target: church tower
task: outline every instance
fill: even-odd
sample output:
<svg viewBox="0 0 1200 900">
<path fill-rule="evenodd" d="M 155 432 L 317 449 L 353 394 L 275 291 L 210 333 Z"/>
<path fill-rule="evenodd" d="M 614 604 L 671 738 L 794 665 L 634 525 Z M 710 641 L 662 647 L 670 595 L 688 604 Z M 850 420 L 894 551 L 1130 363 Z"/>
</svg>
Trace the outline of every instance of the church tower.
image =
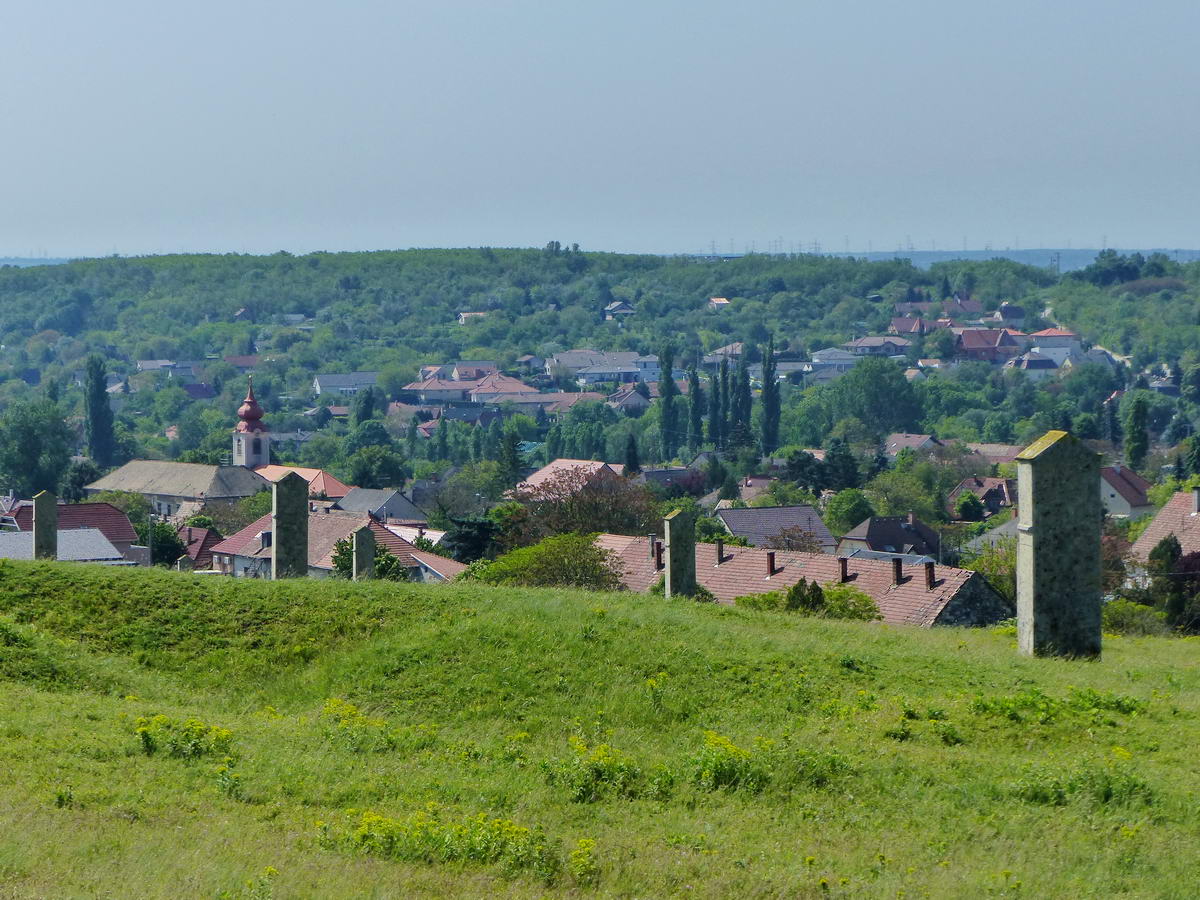
<svg viewBox="0 0 1200 900">
<path fill-rule="evenodd" d="M 234 430 L 232 464 L 252 469 L 270 464 L 270 443 L 268 427 L 261 421 L 264 413 L 254 397 L 252 379 L 251 378 L 246 397 L 237 412 L 239 421 Z"/>
</svg>

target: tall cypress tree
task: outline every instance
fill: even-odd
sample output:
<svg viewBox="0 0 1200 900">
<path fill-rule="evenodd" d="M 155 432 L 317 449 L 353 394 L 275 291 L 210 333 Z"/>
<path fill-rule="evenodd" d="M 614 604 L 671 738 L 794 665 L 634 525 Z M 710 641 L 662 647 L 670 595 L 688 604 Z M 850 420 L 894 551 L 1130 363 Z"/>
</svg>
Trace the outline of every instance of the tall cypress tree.
<svg viewBox="0 0 1200 900">
<path fill-rule="evenodd" d="M 1184 462 L 1186 469 L 1186 474 L 1191 475 L 1200 474 L 1200 435 L 1193 435 L 1189 442 L 1189 450 Z"/>
<path fill-rule="evenodd" d="M 1148 406 L 1146 400 L 1142 397 L 1136 397 L 1131 405 L 1127 420 L 1125 424 L 1125 453 L 1128 464 L 1135 470 L 1142 467 L 1149 449 L 1149 439 L 1147 434 L 1148 414 Z"/>
<path fill-rule="evenodd" d="M 669 342 L 660 350 L 659 359 L 661 373 L 659 383 L 660 405 L 660 422 L 661 438 L 664 460 L 672 459 L 683 435 L 679 426 L 679 411 L 677 403 L 678 389 L 673 379 L 674 347 Z"/>
<path fill-rule="evenodd" d="M 731 432 L 732 386 L 727 357 L 723 357 L 720 366 L 719 374 L 721 397 L 721 425 L 720 432 L 722 441 L 721 446 L 726 446 Z"/>
<path fill-rule="evenodd" d="M 86 437 L 90 455 L 93 461 L 101 467 L 108 467 L 112 461 L 114 445 L 113 415 L 106 389 L 105 366 L 103 359 L 98 355 L 92 355 L 87 359 L 85 390 Z"/>
<path fill-rule="evenodd" d="M 776 379 L 776 366 L 774 350 L 774 339 L 772 333 L 763 352 L 763 385 L 761 398 L 762 406 L 761 440 L 763 454 L 769 454 L 775 450 L 778 444 L 781 409 L 780 387 Z"/>
<path fill-rule="evenodd" d="M 698 373 L 694 365 L 690 368 L 688 377 L 689 391 L 689 434 L 688 443 L 694 449 L 699 450 L 703 443 L 703 424 L 705 408 L 704 397 Z"/>
<path fill-rule="evenodd" d="M 626 444 L 624 466 L 625 475 L 631 475 L 639 473 L 641 471 L 638 447 L 636 435 L 631 431 L 628 435 Z"/>
<path fill-rule="evenodd" d="M 723 443 L 722 424 L 722 401 L 721 386 L 719 378 L 714 376 L 710 381 L 708 404 L 708 441 L 713 445 L 714 449 L 719 449 Z"/>
</svg>

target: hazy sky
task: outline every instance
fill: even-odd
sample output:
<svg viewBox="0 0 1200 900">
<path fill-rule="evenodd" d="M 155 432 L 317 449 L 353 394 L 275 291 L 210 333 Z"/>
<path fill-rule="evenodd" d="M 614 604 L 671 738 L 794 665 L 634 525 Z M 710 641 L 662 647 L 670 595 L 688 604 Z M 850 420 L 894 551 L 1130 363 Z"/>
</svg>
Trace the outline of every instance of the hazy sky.
<svg viewBox="0 0 1200 900">
<path fill-rule="evenodd" d="M 80 255 L 201 250 L 263 252 L 466 245 L 539 246 L 552 238 L 594 249 L 680 252 L 821 242 L 824 249 L 956 248 L 1061 246 L 1200 247 L 1200 4 L 1193 0 L 1008 0 L 793 0 L 789 2 L 500 2 L 341 0 L 337 2 L 81 2 L 8 0 L 0 21 L 0 255 Z"/>
</svg>

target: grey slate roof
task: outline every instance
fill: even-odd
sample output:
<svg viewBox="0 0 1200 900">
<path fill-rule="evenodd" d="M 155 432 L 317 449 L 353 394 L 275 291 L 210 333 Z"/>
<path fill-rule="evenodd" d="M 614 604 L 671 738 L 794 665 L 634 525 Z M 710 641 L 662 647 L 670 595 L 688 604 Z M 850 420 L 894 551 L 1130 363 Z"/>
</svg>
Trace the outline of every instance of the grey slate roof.
<svg viewBox="0 0 1200 900">
<path fill-rule="evenodd" d="M 425 514 L 400 492 L 393 489 L 371 489 L 355 487 L 336 503 L 337 508 L 346 511 L 373 513 L 386 505 L 390 508 L 393 518 L 403 519 L 422 520 L 426 518 Z"/>
<path fill-rule="evenodd" d="M 754 507 L 741 509 L 731 508 L 718 510 L 716 514 L 731 534 L 744 538 L 757 547 L 765 547 L 769 540 L 790 528 L 799 528 L 814 534 L 825 552 L 833 552 L 837 543 L 814 508 L 806 505 L 798 506 Z"/>
<path fill-rule="evenodd" d="M 269 483 L 261 476 L 247 468 L 239 466 L 221 466 L 154 460 L 133 460 L 86 487 L 88 491 L 104 491 L 111 490 L 194 499 L 207 499 L 238 498 L 250 496 L 268 487 Z"/>
<path fill-rule="evenodd" d="M 57 534 L 58 546 L 57 558 L 64 561 L 101 562 L 108 564 L 127 564 L 123 557 L 99 529 L 90 528 L 58 530 Z M 0 532 L 0 558 L 23 560 L 34 559 L 33 546 L 33 531 L 21 532 Z"/>
</svg>

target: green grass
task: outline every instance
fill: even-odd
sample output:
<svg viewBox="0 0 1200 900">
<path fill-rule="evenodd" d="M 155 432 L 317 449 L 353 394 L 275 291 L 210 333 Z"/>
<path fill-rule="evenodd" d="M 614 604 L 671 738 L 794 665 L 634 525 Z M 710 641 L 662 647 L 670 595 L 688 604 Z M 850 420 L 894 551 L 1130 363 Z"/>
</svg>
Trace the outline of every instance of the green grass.
<svg viewBox="0 0 1200 900">
<path fill-rule="evenodd" d="M 637 596 L 459 586 L 252 582 L 72 565 L 6 563 L 0 571 L 0 897 L 731 896 L 1195 896 L 1194 847 L 1200 837 L 1195 750 L 1200 738 L 1196 641 L 1159 638 L 1110 638 L 1101 662 L 1022 659 L 1008 633 L 834 622 Z M 149 755 L 139 730 L 153 732 Z"/>
</svg>

